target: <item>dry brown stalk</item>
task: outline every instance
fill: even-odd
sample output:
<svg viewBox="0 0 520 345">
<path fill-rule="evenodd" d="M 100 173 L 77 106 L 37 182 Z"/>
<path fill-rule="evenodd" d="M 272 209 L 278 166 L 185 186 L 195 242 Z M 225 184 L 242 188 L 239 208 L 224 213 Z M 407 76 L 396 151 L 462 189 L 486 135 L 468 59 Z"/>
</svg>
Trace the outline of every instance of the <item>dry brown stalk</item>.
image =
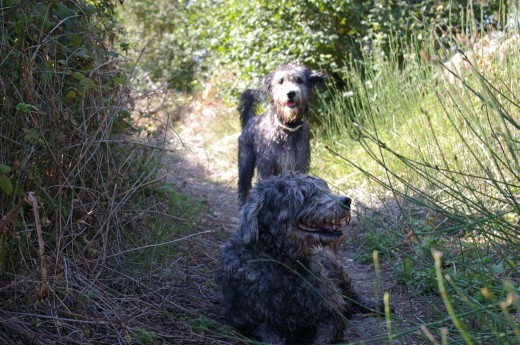
<svg viewBox="0 0 520 345">
<path fill-rule="evenodd" d="M 38 255 L 40 260 L 41 280 L 41 287 L 37 298 L 41 301 L 48 297 L 49 289 L 46 279 L 47 273 L 47 266 L 45 261 L 44 244 L 42 233 L 42 229 L 38 209 L 39 208 L 37 198 L 33 192 L 28 192 L 25 198 L 26 202 L 32 206 L 33 211 L 37 237 L 38 241 Z"/>
</svg>

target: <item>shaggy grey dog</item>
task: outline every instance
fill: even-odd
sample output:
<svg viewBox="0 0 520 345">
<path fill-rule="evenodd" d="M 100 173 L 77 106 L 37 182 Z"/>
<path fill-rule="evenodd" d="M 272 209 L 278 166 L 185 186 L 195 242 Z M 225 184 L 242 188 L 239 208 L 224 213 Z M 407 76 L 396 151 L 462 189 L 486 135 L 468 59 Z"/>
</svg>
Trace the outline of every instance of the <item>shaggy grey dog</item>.
<svg viewBox="0 0 520 345">
<path fill-rule="evenodd" d="M 240 96 L 239 108 L 242 130 L 239 140 L 238 160 L 239 164 L 238 192 L 240 205 L 244 204 L 251 188 L 255 167 L 257 171 L 257 180 L 261 180 L 274 175 L 279 175 L 285 171 L 292 171 L 307 172 L 310 164 L 310 135 L 307 117 L 309 113 L 309 95 L 314 86 L 323 82 L 324 75 L 316 72 L 312 72 L 302 66 L 289 64 L 282 65 L 262 80 L 262 90 L 247 90 Z M 266 111 L 260 116 L 255 116 L 255 106 L 265 95 L 269 96 L 270 102 Z"/>
<path fill-rule="evenodd" d="M 222 293 L 222 308 L 227 320 L 242 333 L 272 344 L 326 344 L 341 338 L 345 327 L 345 320 L 357 307 L 359 299 L 347 274 L 329 247 L 343 234 L 350 217 L 350 198 L 333 195 L 324 181 L 304 174 L 290 172 L 261 181 L 252 189 L 251 196 L 243 207 L 239 229 L 221 248 L 220 258 L 221 262 L 217 277 Z"/>
</svg>

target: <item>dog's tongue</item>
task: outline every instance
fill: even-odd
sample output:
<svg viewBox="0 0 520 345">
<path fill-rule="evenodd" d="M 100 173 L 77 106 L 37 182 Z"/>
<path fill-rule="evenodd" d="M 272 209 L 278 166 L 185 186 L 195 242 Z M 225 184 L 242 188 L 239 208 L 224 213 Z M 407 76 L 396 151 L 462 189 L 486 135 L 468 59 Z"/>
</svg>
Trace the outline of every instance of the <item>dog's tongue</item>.
<svg viewBox="0 0 520 345">
<path fill-rule="evenodd" d="M 291 108 L 295 106 L 296 106 L 296 102 L 292 101 L 287 101 L 286 106 L 291 107 Z"/>
</svg>

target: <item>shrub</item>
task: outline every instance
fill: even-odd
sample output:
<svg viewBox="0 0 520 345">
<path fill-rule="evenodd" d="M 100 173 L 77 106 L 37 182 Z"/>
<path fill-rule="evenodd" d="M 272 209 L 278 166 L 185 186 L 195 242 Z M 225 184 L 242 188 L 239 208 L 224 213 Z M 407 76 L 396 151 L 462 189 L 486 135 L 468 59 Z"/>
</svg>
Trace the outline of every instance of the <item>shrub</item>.
<svg viewBox="0 0 520 345">
<path fill-rule="evenodd" d="M 145 71 L 153 81 L 158 81 L 167 83 L 169 87 L 175 90 L 190 91 L 196 86 L 195 75 L 200 68 L 200 60 L 204 51 L 201 38 L 201 32 L 204 28 L 204 24 L 207 15 L 198 11 L 199 2 L 178 1 L 160 1 L 149 0 L 145 1 L 128 1 L 118 9 L 119 16 L 124 23 L 128 39 L 133 43 L 125 46 L 132 60 L 140 60 L 139 68 Z"/>
<path fill-rule="evenodd" d="M 451 33 L 460 33 L 461 29 L 451 24 L 461 22 L 465 17 L 465 25 L 476 27 L 482 22 L 495 25 L 498 19 L 494 13 L 500 6 L 496 2 L 451 1 L 440 5 L 438 1 L 383 1 L 375 0 L 362 2 L 334 0 L 330 1 L 295 1 L 278 3 L 260 0 L 248 1 L 239 0 L 201 1 L 194 2 L 161 0 L 133 2 L 121 7 L 121 18 L 130 24 L 131 32 L 136 33 L 137 55 L 141 54 L 144 65 L 149 66 L 153 80 L 168 81 L 174 89 L 191 89 L 193 81 L 208 78 L 226 90 L 235 90 L 257 81 L 280 63 L 297 62 L 327 71 L 342 87 L 342 75 L 347 70 L 345 66 L 362 59 L 362 55 L 369 53 L 381 58 L 389 53 L 397 42 L 406 45 L 411 37 L 426 37 L 431 30 L 436 30 L 439 36 L 448 38 L 441 43 L 451 47 L 453 42 Z M 477 13 L 470 18 L 466 13 Z"/>
<path fill-rule="evenodd" d="M 0 19 L 2 26 L 0 54 L 0 269 L 2 310 L 0 338 L 8 342 L 32 342 L 41 337 L 47 342 L 63 342 L 63 331 L 69 343 L 88 338 L 89 331 L 68 332 L 74 323 L 54 319 L 58 313 L 66 313 L 68 318 L 76 318 L 84 307 L 87 315 L 92 315 L 100 305 L 91 302 L 103 296 L 93 279 L 102 273 L 106 257 L 121 245 L 122 230 L 133 216 L 132 196 L 150 186 L 156 168 L 146 158 L 139 146 L 128 144 L 124 138 L 132 131 L 129 108 L 132 101 L 128 89 L 130 70 L 123 69 L 119 54 L 110 48 L 118 43 L 112 3 L 108 1 L 67 1 L 7 0 L 0 3 Z"/>
</svg>

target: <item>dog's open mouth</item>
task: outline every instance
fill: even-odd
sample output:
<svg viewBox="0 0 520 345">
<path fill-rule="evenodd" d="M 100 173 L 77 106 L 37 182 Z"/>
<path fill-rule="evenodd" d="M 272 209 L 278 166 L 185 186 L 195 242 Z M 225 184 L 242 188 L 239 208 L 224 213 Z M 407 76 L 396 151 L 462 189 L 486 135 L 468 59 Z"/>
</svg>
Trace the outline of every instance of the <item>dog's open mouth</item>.
<svg viewBox="0 0 520 345">
<path fill-rule="evenodd" d="M 297 106 L 297 103 L 294 101 L 290 100 L 286 102 L 286 106 L 290 108 L 293 108 Z"/>
<path fill-rule="evenodd" d="M 306 232 L 331 236 L 341 236 L 343 233 L 345 228 L 348 223 L 348 217 L 341 218 L 335 219 L 329 222 L 304 222 L 300 221 L 298 224 L 299 229 Z"/>
</svg>

